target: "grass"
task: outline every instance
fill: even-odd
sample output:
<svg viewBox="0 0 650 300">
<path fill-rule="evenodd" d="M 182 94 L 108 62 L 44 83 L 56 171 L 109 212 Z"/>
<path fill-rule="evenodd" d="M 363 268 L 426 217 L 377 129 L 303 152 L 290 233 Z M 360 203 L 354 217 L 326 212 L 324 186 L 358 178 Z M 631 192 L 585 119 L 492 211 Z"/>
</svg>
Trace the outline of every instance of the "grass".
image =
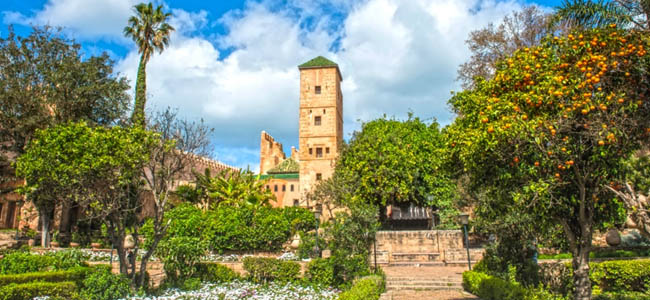
<svg viewBox="0 0 650 300">
<path fill-rule="evenodd" d="M 646 257 L 650 256 L 650 249 L 643 250 L 603 250 L 595 251 L 590 253 L 590 258 L 618 258 L 641 257 Z M 546 254 L 539 255 L 539 259 L 571 259 L 573 254 L 567 253 L 559 253 L 561 254 L 549 255 L 544 255 Z"/>
</svg>

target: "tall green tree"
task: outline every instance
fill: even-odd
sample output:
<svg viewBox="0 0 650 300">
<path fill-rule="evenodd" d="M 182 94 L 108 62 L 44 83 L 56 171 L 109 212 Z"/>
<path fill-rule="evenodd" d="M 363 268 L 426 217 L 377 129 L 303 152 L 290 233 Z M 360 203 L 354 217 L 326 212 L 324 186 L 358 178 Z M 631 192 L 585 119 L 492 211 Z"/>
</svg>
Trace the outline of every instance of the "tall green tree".
<svg viewBox="0 0 650 300">
<path fill-rule="evenodd" d="M 170 34 L 175 29 L 167 23 L 172 13 L 164 13 L 162 5 L 154 8 L 152 3 L 141 3 L 134 6 L 135 15 L 129 18 L 128 25 L 124 29 L 124 35 L 132 39 L 136 44 L 141 55 L 138 70 L 136 84 L 135 106 L 132 117 L 132 124 L 144 127 L 145 123 L 146 85 L 146 66 L 153 53 L 157 50 L 159 54 L 168 46 Z"/>
<path fill-rule="evenodd" d="M 493 80 L 480 82 L 476 88 L 455 95 L 449 102 L 459 116 L 448 130 L 452 137 L 449 142 L 455 157 L 469 173 L 473 182 L 500 190 L 507 195 L 495 198 L 493 204 L 499 206 L 518 206 L 531 215 L 539 231 L 550 231 L 549 224 L 560 224 L 573 255 L 573 267 L 574 299 L 590 299 L 589 259 L 594 231 L 610 226 L 625 217 L 624 205 L 608 187 L 626 170 L 620 162 L 621 158 L 628 157 L 649 140 L 650 121 L 647 117 L 650 112 L 650 72 L 647 67 L 650 63 L 650 58 L 647 54 L 650 42 L 642 32 L 619 30 L 614 25 L 545 40 L 539 47 L 521 49 L 499 64 Z"/>
<path fill-rule="evenodd" d="M 105 54 L 83 59 L 79 44 L 63 36 L 59 31 L 46 27 L 34 27 L 28 37 L 18 36 L 10 26 L 7 37 L 0 39 L 0 100 L 0 150 L 20 157 L 36 130 L 57 124 L 83 120 L 91 124 L 104 125 L 113 124 L 122 118 L 128 109 L 129 98 L 127 92 L 129 86 L 126 78 L 113 73 L 114 62 Z"/>
<path fill-rule="evenodd" d="M 413 204 L 425 206 L 434 206 L 439 209 L 445 223 L 451 222 L 450 217 L 457 213 L 453 206 L 455 185 L 445 167 L 446 157 L 445 143 L 443 135 L 435 121 L 428 125 L 416 118 L 411 117 L 405 121 L 382 118 L 363 124 L 361 131 L 355 132 L 349 143 L 342 151 L 336 166 L 333 181 L 343 192 L 338 194 L 343 197 L 342 201 L 359 201 L 379 207 L 383 211 L 387 205 Z M 433 200 L 429 202 L 429 196 L 433 196 Z"/>
<path fill-rule="evenodd" d="M 7 36 L 0 39 L 0 110 L 0 182 L 14 180 L 15 172 L 11 166 L 15 159 L 25 153 L 25 148 L 37 130 L 73 121 L 84 120 L 90 124 L 101 125 L 115 124 L 123 117 L 129 106 L 128 83 L 126 78 L 114 73 L 113 68 L 114 62 L 105 54 L 84 59 L 78 43 L 67 38 L 58 30 L 47 27 L 34 27 L 28 36 L 18 36 L 10 26 Z M 14 191 L 14 185 L 1 185 L 0 195 Z M 46 222 L 48 217 L 42 218 L 53 213 L 40 210 L 41 222 Z"/>
</svg>

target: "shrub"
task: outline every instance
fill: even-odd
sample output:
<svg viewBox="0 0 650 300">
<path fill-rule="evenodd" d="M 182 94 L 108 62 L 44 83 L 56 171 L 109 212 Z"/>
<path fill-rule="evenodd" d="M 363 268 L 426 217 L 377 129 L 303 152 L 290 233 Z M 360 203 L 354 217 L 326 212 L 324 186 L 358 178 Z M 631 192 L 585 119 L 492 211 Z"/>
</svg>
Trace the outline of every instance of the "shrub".
<svg viewBox="0 0 650 300">
<path fill-rule="evenodd" d="M 215 263 L 200 263 L 196 265 L 196 275 L 203 281 L 213 282 L 217 283 L 222 282 L 230 282 L 234 280 L 240 279 L 239 274 L 227 267 L 221 264 Z"/>
<path fill-rule="evenodd" d="M 300 266 L 298 263 L 290 261 L 283 261 L 273 258 L 251 257 L 247 257 L 243 259 L 243 267 L 248 273 L 248 278 L 252 281 L 258 283 L 265 283 L 270 281 L 285 282 L 292 282 L 298 280 L 300 273 Z"/>
<path fill-rule="evenodd" d="M 69 269 L 75 267 L 81 267 L 88 266 L 86 262 L 90 257 L 90 255 L 84 253 L 78 249 L 67 249 L 59 251 L 50 252 L 45 255 L 52 258 L 53 266 L 55 270 L 64 270 Z"/>
<path fill-rule="evenodd" d="M 317 222 L 313 213 L 307 209 L 300 207 L 285 207 L 283 210 L 283 215 L 288 222 L 290 226 L 292 235 L 298 232 L 307 232 L 316 229 Z"/>
<path fill-rule="evenodd" d="M 0 287 L 0 300 L 28 300 L 40 296 L 49 296 L 54 298 L 67 299 L 80 299 L 76 291 L 77 287 L 74 282 L 36 282 L 24 283 L 18 284 L 14 283 Z"/>
<path fill-rule="evenodd" d="M 297 249 L 296 253 L 298 257 L 302 259 L 311 258 L 315 258 L 316 254 L 314 250 L 316 243 L 316 235 L 314 231 L 309 232 L 299 232 L 300 238 L 300 243 Z M 318 244 L 321 249 L 327 245 L 324 239 L 320 235 L 318 239 Z"/>
<path fill-rule="evenodd" d="M 118 274 L 113 274 L 111 271 L 104 268 L 97 268 L 86 277 L 82 282 L 83 287 L 80 293 L 83 299 L 96 300 L 107 300 L 120 299 L 130 294 L 130 281 L 124 275 Z"/>
<path fill-rule="evenodd" d="M 590 263 L 590 279 L 595 290 L 599 290 L 603 292 L 614 292 L 614 293 L 635 291 L 640 292 L 646 292 L 650 287 L 650 260 L 618 260 L 616 261 L 610 261 L 594 263 Z M 560 264 L 543 264 L 541 273 L 543 280 L 543 284 L 549 287 L 554 293 L 563 294 L 570 294 L 572 291 L 572 276 L 573 272 L 570 263 L 562 263 Z"/>
<path fill-rule="evenodd" d="M 350 289 L 340 294 L 338 300 L 377 300 L 384 291 L 384 281 L 382 277 L 375 275 L 363 277 L 355 281 Z"/>
<path fill-rule="evenodd" d="M 70 281 L 80 283 L 86 276 L 90 272 L 91 268 L 81 267 L 77 267 L 73 269 L 62 271 L 37 272 L 18 274 L 0 275 L 0 286 L 8 285 L 13 283 L 18 284 L 27 283 L 36 281 L 51 282 L 57 282 Z"/>
<path fill-rule="evenodd" d="M 336 277 L 334 271 L 334 266 L 332 260 L 328 258 L 326 259 L 318 258 L 313 260 L 308 264 L 306 269 L 304 278 L 310 283 L 317 285 L 325 286 L 330 287 L 336 285 Z"/>
<path fill-rule="evenodd" d="M 47 269 L 54 264 L 53 257 L 34 254 L 24 251 L 15 251 L 4 256 L 0 261 L 0 274 L 17 274 L 42 271 Z"/>
<path fill-rule="evenodd" d="M 476 271 L 467 271 L 462 273 L 462 285 L 464 289 L 470 293 L 474 294 L 478 294 L 479 287 L 481 282 L 489 278 L 490 276 L 484 273 Z"/>
<path fill-rule="evenodd" d="M 200 262 L 201 257 L 206 253 L 206 245 L 197 237 L 175 236 L 160 242 L 157 251 L 158 256 L 164 264 L 164 270 L 169 280 L 173 282 L 177 281 L 180 278 L 191 278 L 196 271 L 195 265 Z"/>
<path fill-rule="evenodd" d="M 291 228 L 289 223 L 283 215 L 281 209 L 266 207 L 262 207 L 254 212 L 251 225 L 253 233 L 249 242 L 251 248 L 263 250 L 275 250 L 280 249 L 285 242 L 291 237 Z"/>
<path fill-rule="evenodd" d="M 628 261 L 608 261 L 599 263 L 591 264 L 590 277 L 593 285 L 598 285 L 603 292 L 629 292 L 633 291 L 640 292 L 646 292 L 650 287 L 650 260 L 632 260 Z"/>
</svg>

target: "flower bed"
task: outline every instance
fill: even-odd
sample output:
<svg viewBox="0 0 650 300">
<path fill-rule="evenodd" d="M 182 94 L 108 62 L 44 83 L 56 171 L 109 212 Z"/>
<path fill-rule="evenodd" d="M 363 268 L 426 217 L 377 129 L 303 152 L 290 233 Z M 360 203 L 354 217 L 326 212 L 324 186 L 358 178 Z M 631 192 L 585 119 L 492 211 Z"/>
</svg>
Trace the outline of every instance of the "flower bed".
<svg viewBox="0 0 650 300">
<path fill-rule="evenodd" d="M 127 298 L 130 300 L 197 300 L 201 299 L 210 300 L 235 300 L 239 299 L 262 300 L 291 300 L 295 299 L 312 300 L 333 300 L 337 298 L 339 291 L 334 289 L 320 289 L 309 287 L 305 287 L 291 283 L 282 285 L 273 283 L 266 285 L 254 284 L 249 282 L 235 281 L 236 282 L 216 284 L 208 283 L 202 285 L 200 289 L 192 291 L 182 291 L 178 289 L 169 289 L 165 291 L 159 296 L 142 297 L 138 296 Z"/>
</svg>

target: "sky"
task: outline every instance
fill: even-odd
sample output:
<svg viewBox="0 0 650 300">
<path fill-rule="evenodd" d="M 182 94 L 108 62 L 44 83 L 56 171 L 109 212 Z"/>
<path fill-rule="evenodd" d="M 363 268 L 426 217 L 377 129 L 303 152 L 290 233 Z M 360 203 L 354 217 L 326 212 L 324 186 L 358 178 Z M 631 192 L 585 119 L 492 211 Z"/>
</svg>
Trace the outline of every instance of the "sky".
<svg viewBox="0 0 650 300">
<path fill-rule="evenodd" d="M 344 139 L 348 140 L 353 132 L 360 129 L 362 123 L 384 116 L 405 119 L 409 113 L 428 122 L 436 121 L 445 126 L 455 118 L 446 103 L 452 91 L 461 89 L 456 79 L 458 66 L 468 60 L 470 53 L 465 43 L 470 32 L 500 21 L 507 14 L 533 4 L 549 10 L 561 4 L 561 0 L 287 0 L 212 1 L 192 0 L 153 0 L 172 14 L 170 22 L 175 28 L 169 47 L 151 58 L 147 70 L 147 110 L 155 110 L 170 107 L 177 109 L 183 118 L 205 121 L 214 131 L 212 138 L 213 158 L 233 166 L 259 171 L 259 153 L 260 133 L 263 129 L 284 145 L 285 152 L 298 143 L 299 64 L 321 55 L 339 64 L 343 79 L 342 88 L 344 99 Z M 139 57 L 134 43 L 123 36 L 122 31 L 133 12 L 133 6 L 143 0 L 0 0 L 1 36 L 6 36 L 7 26 L 12 25 L 18 34 L 28 34 L 31 25 L 48 25 L 62 27 L 66 34 L 81 44 L 85 57 L 107 52 L 114 61 L 119 76 L 126 76 L 134 86 Z"/>
</svg>

